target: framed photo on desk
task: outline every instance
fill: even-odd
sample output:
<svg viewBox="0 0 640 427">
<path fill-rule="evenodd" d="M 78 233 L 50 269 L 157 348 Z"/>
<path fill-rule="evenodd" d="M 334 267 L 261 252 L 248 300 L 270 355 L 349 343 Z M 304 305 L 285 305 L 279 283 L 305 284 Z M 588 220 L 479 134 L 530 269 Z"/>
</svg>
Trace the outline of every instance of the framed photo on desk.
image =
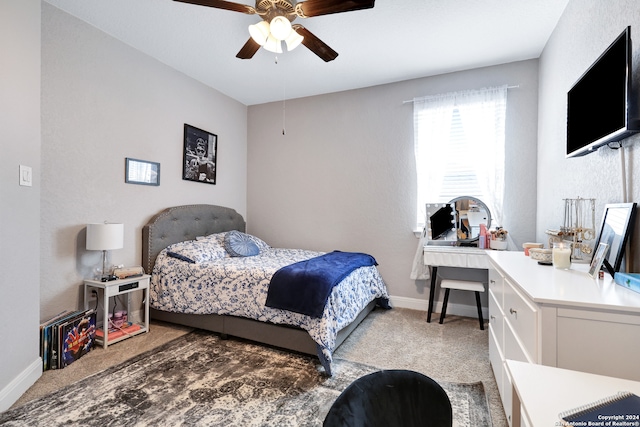
<svg viewBox="0 0 640 427">
<path fill-rule="evenodd" d="M 600 242 L 598 246 L 594 255 L 592 259 L 588 273 L 592 278 L 597 278 L 605 257 L 608 251 L 609 247 L 608 243 L 604 243 Z"/>
<path fill-rule="evenodd" d="M 595 248 L 598 248 L 600 243 L 604 243 L 608 244 L 609 248 L 608 254 L 605 255 L 603 262 L 608 272 L 613 276 L 620 268 L 626 245 L 634 221 L 636 208 L 636 203 L 605 204 L 605 209 L 602 221 L 601 229 L 595 244 Z"/>
</svg>

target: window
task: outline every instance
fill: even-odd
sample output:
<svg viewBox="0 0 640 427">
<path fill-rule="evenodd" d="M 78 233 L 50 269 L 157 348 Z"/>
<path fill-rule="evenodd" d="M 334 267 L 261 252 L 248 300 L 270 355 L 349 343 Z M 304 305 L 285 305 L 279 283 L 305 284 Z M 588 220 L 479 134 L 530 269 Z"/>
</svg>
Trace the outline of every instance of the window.
<svg viewBox="0 0 640 427">
<path fill-rule="evenodd" d="M 488 206 L 496 223 L 501 223 L 504 186 L 504 159 L 506 103 L 507 87 L 503 87 L 451 93 L 414 99 L 414 143 L 417 172 L 417 224 L 421 229 L 425 224 L 425 203 L 445 203 L 458 196 L 472 196 L 484 201 Z"/>
</svg>

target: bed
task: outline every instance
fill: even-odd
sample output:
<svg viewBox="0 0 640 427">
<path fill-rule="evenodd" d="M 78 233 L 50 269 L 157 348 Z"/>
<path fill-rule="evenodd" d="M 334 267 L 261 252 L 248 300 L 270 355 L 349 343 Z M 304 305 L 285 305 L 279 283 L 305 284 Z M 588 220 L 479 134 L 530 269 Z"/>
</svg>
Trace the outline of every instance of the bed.
<svg viewBox="0 0 640 427">
<path fill-rule="evenodd" d="M 152 217 L 143 228 L 143 269 L 152 275 L 150 289 L 150 315 L 152 319 L 184 325 L 220 333 L 223 337 L 232 336 L 303 353 L 317 356 L 327 374 L 331 375 L 332 353 L 376 306 L 389 308 L 386 286 L 375 265 L 358 268 L 338 283 L 332 290 L 320 317 L 265 306 L 269 285 L 267 276 L 273 276 L 276 267 L 330 254 L 294 249 L 272 248 L 257 237 L 244 234 L 246 226 L 243 217 L 231 208 L 213 205 L 198 204 L 167 208 Z M 230 234 L 249 236 L 259 249 L 259 255 L 243 257 L 218 256 L 196 262 L 172 250 L 205 241 L 226 242 Z M 256 284 L 247 284 L 247 279 L 239 279 L 242 270 L 250 267 L 259 268 L 250 274 Z M 230 273 L 227 280 L 220 271 L 204 272 L 208 267 L 221 269 L 218 264 L 222 264 L 222 270 Z"/>
</svg>

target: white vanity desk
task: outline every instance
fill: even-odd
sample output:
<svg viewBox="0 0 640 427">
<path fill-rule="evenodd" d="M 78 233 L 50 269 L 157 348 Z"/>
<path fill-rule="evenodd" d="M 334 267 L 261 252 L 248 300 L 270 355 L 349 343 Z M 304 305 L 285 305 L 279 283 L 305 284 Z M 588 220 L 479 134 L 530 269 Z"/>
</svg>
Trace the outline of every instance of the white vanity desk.
<svg viewBox="0 0 640 427">
<path fill-rule="evenodd" d="M 506 364 L 510 375 L 513 380 L 513 425 L 520 426 L 559 426 L 559 413 L 583 406 L 607 397 L 612 396 L 621 391 L 628 391 L 640 395 L 640 382 L 539 365 L 508 360 Z"/>
<path fill-rule="evenodd" d="M 640 294 L 616 285 L 608 274 L 601 280 L 593 279 L 587 275 L 588 264 L 573 264 L 570 270 L 561 270 L 548 266 L 542 266 L 520 252 L 487 251 L 487 258 L 490 262 L 489 281 L 489 355 L 507 417 L 511 424 L 512 398 L 512 380 L 506 364 L 507 359 L 556 367 L 638 381 L 640 380 L 640 364 L 638 358 L 640 349 Z M 540 394 L 546 393 L 541 386 Z M 570 386 L 565 392 L 571 393 Z"/>
<path fill-rule="evenodd" d="M 428 307 L 427 322 L 430 322 L 432 313 L 435 293 L 437 273 L 438 267 L 451 267 L 481 269 L 488 269 L 490 264 L 486 256 L 488 250 L 471 247 L 432 245 L 424 245 L 423 250 L 424 264 L 431 267 L 431 278 L 429 300 Z"/>
</svg>

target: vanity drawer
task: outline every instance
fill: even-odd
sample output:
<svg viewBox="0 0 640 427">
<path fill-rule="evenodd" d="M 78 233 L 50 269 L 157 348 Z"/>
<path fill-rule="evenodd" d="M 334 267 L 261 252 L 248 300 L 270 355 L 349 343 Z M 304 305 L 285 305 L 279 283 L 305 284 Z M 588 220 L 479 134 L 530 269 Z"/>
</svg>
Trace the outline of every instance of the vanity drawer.
<svg viewBox="0 0 640 427">
<path fill-rule="evenodd" d="M 504 358 L 502 352 L 502 332 L 500 332 L 500 338 L 496 337 L 496 331 L 491 322 L 489 328 L 489 356 L 490 362 L 498 388 L 499 393 L 502 397 L 504 393 L 504 364 L 503 362 Z M 502 319 L 500 319 L 499 323 L 502 323 Z"/>
<path fill-rule="evenodd" d="M 518 340 L 524 346 L 524 350 L 530 355 L 537 355 L 537 339 L 538 311 L 537 307 L 530 303 L 527 298 L 520 294 L 512 284 L 506 279 L 504 282 L 504 315 L 507 323 L 511 325 L 514 333 Z M 507 327 L 505 324 L 505 342 L 507 334 Z"/>
<path fill-rule="evenodd" d="M 530 354 L 521 341 L 518 339 L 517 334 L 509 323 L 505 321 L 504 330 L 504 355 L 505 359 L 520 361 L 522 362 L 535 363 L 535 361 L 531 358 Z"/>
<path fill-rule="evenodd" d="M 478 255 L 473 254 L 467 256 L 467 268 L 489 269 L 489 262 L 486 254 L 482 254 L 476 254 Z"/>
<path fill-rule="evenodd" d="M 461 253 L 456 253 L 452 251 L 440 252 L 430 252 L 424 251 L 424 264 L 426 265 L 443 266 L 454 267 L 458 267 L 467 268 L 467 254 Z"/>
<path fill-rule="evenodd" d="M 505 315 L 501 307 L 497 301 L 496 297 L 490 289 L 489 294 L 488 302 L 489 316 L 489 323 L 497 333 L 497 338 L 499 338 L 499 342 L 502 343 L 503 333 L 503 319 Z"/>
<path fill-rule="evenodd" d="M 488 269 L 489 286 L 489 290 L 495 295 L 496 301 L 498 305 L 502 310 L 503 307 L 503 299 L 504 289 L 503 291 L 504 281 L 503 276 L 496 270 L 492 268 Z"/>
</svg>

